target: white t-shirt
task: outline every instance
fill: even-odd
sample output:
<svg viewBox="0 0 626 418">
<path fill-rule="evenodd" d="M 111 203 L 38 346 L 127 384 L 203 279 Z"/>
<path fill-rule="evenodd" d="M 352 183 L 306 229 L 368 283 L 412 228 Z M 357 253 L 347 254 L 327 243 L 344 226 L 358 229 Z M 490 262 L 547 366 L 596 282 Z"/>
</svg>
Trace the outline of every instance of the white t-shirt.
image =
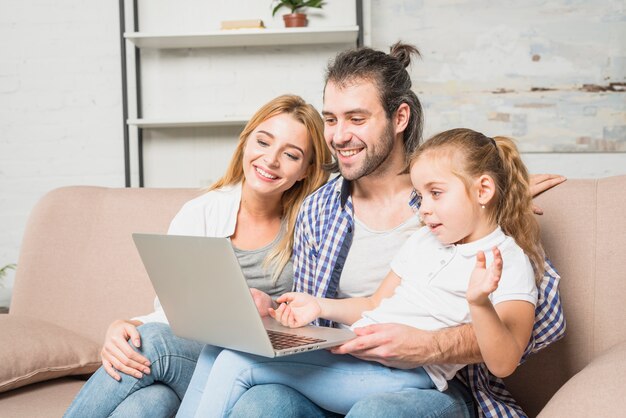
<svg viewBox="0 0 626 418">
<path fill-rule="evenodd" d="M 492 247 L 497 246 L 503 256 L 503 270 L 498 288 L 489 297 L 494 305 L 505 301 L 516 300 L 523 300 L 535 305 L 538 293 L 532 267 L 528 258 L 512 238 L 505 235 L 499 227 L 486 237 L 468 244 L 450 245 L 441 244 L 426 226 L 414 233 L 406 242 L 391 263 L 391 269 L 401 278 L 401 282 L 392 297 L 382 300 L 380 305 L 374 310 L 364 312 L 362 318 L 353 324 L 352 328 L 360 327 L 376 323 L 399 323 L 425 330 L 436 330 L 471 322 L 470 312 L 465 296 L 471 273 L 474 269 L 477 251 L 485 251 L 488 266 L 493 262 Z M 452 379 L 458 370 L 466 365 L 446 364 L 444 365 L 425 365 L 425 369 L 439 390 L 446 390 L 448 380 Z"/>
<path fill-rule="evenodd" d="M 337 298 L 362 297 L 371 295 L 376 291 L 382 280 L 386 277 L 390 270 L 390 262 L 404 243 L 419 227 L 419 216 L 415 214 L 393 229 L 382 231 L 372 230 L 355 217 L 354 234 L 352 243 L 343 268 L 338 288 Z M 375 248 L 375 257 L 371 252 Z"/>
</svg>

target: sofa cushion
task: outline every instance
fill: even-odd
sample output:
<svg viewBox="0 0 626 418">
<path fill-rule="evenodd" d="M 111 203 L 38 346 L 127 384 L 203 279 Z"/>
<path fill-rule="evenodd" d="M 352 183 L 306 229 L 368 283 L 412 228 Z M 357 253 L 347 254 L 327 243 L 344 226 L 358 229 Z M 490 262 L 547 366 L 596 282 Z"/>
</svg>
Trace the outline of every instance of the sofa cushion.
<svg viewBox="0 0 626 418">
<path fill-rule="evenodd" d="M 96 343 L 71 331 L 38 319 L 9 314 L 0 315 L 0 330 L 2 330 L 2 341 L 0 345 L 0 392 L 6 391 L 33 383 L 68 375 L 80 375 L 94 372 L 101 365 L 99 356 L 100 348 Z"/>
<path fill-rule="evenodd" d="M 539 417 L 610 417 L 619 416 L 624 413 L 624 388 L 626 388 L 626 342 L 622 342 L 594 360 L 562 386 L 540 413 Z"/>
</svg>

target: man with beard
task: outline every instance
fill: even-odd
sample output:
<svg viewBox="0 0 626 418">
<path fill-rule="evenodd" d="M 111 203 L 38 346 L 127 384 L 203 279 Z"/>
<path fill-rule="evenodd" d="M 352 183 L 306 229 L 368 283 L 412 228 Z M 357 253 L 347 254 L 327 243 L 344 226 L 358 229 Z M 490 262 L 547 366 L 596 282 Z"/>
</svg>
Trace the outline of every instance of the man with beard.
<svg viewBox="0 0 626 418">
<path fill-rule="evenodd" d="M 303 204 L 296 224 L 294 248 L 294 290 L 328 298 L 371 296 L 388 272 L 391 259 L 409 236 L 420 227 L 417 210 L 419 203 L 406 170 L 408 159 L 422 139 L 422 107 L 411 87 L 411 79 L 406 69 L 413 54 L 420 55 L 414 46 L 396 43 L 389 54 L 367 48 L 346 51 L 338 55 L 327 71 L 323 110 L 326 142 L 336 159 L 331 169 L 341 174 L 313 193 Z M 426 364 L 458 363 L 469 364 L 482 362 L 472 325 L 465 325 L 434 331 L 424 331 L 404 325 L 388 323 L 356 329 L 357 337 L 332 351 L 398 368 L 412 368 Z M 349 412 L 348 417 L 415 416 L 463 417 L 476 415 L 472 391 L 458 379 L 453 379 L 446 391 L 419 390 L 373 396 L 356 404 Z M 264 385 L 250 388 L 233 409 L 230 417 L 252 417 L 256 416 L 291 417 L 332 416 L 294 390 L 280 385 Z M 534 195 L 564 181 L 561 176 L 536 176 L 531 187 Z M 260 312 L 265 313 L 272 303 L 266 295 L 253 291 Z M 556 290 L 549 304 L 560 315 Z M 552 269 L 546 277 L 555 281 L 558 276 Z M 476 389 L 472 388 L 475 396 L 483 401 Z M 330 325 L 328 321 L 318 320 L 323 325 Z"/>
</svg>

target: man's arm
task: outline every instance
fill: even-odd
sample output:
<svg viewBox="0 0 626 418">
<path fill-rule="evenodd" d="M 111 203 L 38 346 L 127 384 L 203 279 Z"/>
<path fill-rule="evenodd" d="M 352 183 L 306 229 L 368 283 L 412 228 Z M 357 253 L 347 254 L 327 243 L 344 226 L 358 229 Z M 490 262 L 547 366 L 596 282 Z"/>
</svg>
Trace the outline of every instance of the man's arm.
<svg viewBox="0 0 626 418">
<path fill-rule="evenodd" d="M 405 325 L 388 323 L 390 324 L 377 324 L 355 329 L 357 338 L 331 350 L 337 354 L 350 354 L 362 359 L 370 361 L 376 361 L 387 366 L 405 369 L 414 368 L 422 365 L 451 363 L 466 364 L 483 362 L 471 323 L 434 331 L 424 331 Z"/>
</svg>

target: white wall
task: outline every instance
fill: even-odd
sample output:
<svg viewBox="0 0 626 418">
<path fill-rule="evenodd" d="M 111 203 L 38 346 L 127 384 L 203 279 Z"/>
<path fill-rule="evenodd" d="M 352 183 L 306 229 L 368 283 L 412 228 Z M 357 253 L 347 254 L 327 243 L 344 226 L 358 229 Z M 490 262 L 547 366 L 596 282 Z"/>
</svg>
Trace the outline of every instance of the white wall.
<svg viewBox="0 0 626 418">
<path fill-rule="evenodd" d="M 27 217 L 32 207 L 44 193 L 56 187 L 74 184 L 89 184 L 105 186 L 124 186 L 121 102 L 121 89 L 117 2 L 112 1 L 42 0 L 1 0 L 0 5 L 0 122 L 0 267 L 17 260 L 20 243 Z"/>
<path fill-rule="evenodd" d="M 623 0 L 529 0 L 525 2 L 477 0 L 372 0 L 370 39 L 375 48 L 386 48 L 398 39 L 419 45 L 424 57 L 411 68 L 415 87 L 426 108 L 426 134 L 453 127 L 467 126 L 492 134 L 510 134 L 535 145 L 557 144 L 573 135 L 583 144 L 623 144 L 626 115 L 624 92 L 584 92 L 583 83 L 599 86 L 625 82 L 626 40 Z M 42 195 L 55 187 L 77 184 L 122 187 L 124 182 L 118 7 L 116 1 L 40 0 L 4 0 L 0 1 L 0 213 L 0 266 L 16 261 L 28 212 Z M 178 112 L 250 112 L 274 95 L 289 91 L 300 94 L 317 106 L 321 105 L 322 70 L 335 48 L 323 46 L 299 50 L 292 47 L 144 52 L 145 115 L 161 116 Z M 208 184 L 223 171 L 238 133 L 234 128 L 147 131 L 145 138 L 146 185 L 151 186 L 198 186 Z M 235 8 L 230 0 L 188 0 L 184 1 L 140 0 L 142 30 L 196 31 L 215 28 L 219 18 L 215 10 L 222 10 L 226 19 L 262 17 L 268 26 L 280 25 L 279 16 L 271 20 L 268 0 L 250 0 L 251 7 Z M 626 173 L 626 154 L 525 154 L 531 172 L 559 172 L 571 177 L 596 177 Z M 311 24 L 350 24 L 354 19 L 351 0 L 329 0 L 326 12 L 335 11 L 329 19 L 318 13 Z M 535 93 L 533 87 L 554 89 Z"/>
<path fill-rule="evenodd" d="M 626 29 L 623 0 L 528 0 L 524 1 L 450 0 L 372 0 L 371 27 L 372 46 L 382 50 L 398 40 L 417 45 L 424 59 L 414 61 L 411 69 L 414 86 L 425 108 L 425 136 L 453 127 L 469 127 L 491 135 L 507 135 L 518 139 L 522 151 L 562 150 L 583 152 L 587 150 L 626 150 Z M 570 177 L 599 177 L 626 173 L 626 154 L 595 153 L 524 153 L 524 159 L 532 172 L 558 172 Z M 593 91 L 608 87 L 611 83 L 622 83 L 613 87 L 619 91 Z"/>
</svg>

